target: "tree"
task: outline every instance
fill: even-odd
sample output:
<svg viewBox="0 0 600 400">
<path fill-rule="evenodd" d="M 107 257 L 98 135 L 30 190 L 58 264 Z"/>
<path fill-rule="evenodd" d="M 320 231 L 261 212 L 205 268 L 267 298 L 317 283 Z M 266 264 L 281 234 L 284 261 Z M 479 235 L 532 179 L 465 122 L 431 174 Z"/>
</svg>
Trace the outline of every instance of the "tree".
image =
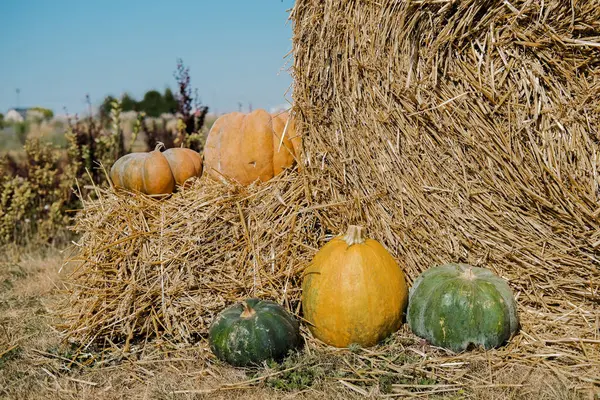
<svg viewBox="0 0 600 400">
<path fill-rule="evenodd" d="M 173 92 L 171 88 L 167 87 L 162 95 L 159 91 L 154 89 L 147 91 L 141 101 L 138 101 L 129 94 L 125 93 L 120 97 L 121 108 L 123 112 L 133 111 L 144 112 L 151 117 L 160 117 L 161 114 L 167 113 L 174 114 L 178 112 L 183 115 L 187 126 L 187 130 L 195 131 L 202 126 L 203 120 L 207 107 L 201 107 L 197 102 L 193 104 L 194 100 L 189 87 L 189 77 L 187 69 L 180 65 L 179 76 L 177 76 L 180 92 L 177 97 Z M 104 120 L 110 116 L 111 104 L 116 98 L 109 94 L 104 100 L 100 108 L 100 115 Z M 194 122 L 194 118 L 200 117 L 200 121 Z M 196 105 L 196 112 L 192 109 Z"/>
<path fill-rule="evenodd" d="M 163 112 L 174 114 L 177 112 L 178 108 L 178 102 L 170 88 L 166 88 L 163 96 L 164 108 Z"/>
<path fill-rule="evenodd" d="M 140 103 L 140 110 L 146 112 L 147 115 L 153 117 L 159 117 L 163 113 L 164 107 L 163 97 L 162 97 L 161 93 L 155 90 L 150 90 L 145 94 L 143 99 Z"/>
<path fill-rule="evenodd" d="M 1 112 L 0 114 L 0 128 L 1 130 L 4 126 L 4 116 Z"/>
<path fill-rule="evenodd" d="M 140 104 L 132 97 L 127 93 L 124 93 L 121 99 L 121 104 L 122 110 L 123 112 L 132 111 L 145 111 L 139 109 Z"/>
</svg>

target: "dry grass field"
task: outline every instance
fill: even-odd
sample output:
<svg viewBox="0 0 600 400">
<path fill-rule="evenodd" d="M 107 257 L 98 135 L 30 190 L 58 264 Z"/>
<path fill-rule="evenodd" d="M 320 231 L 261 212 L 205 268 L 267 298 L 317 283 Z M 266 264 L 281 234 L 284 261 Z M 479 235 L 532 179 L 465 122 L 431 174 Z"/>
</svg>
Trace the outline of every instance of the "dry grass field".
<svg viewBox="0 0 600 400">
<path fill-rule="evenodd" d="M 70 250 L 37 247 L 27 248 L 10 247 L 5 249 L 0 264 L 0 399 L 49 399 L 187 399 L 340 399 L 393 397 L 398 398 L 461 399 L 595 399 L 593 391 L 577 391 L 577 384 L 546 367 L 509 367 L 499 371 L 491 371 L 483 360 L 472 365 L 468 372 L 478 379 L 478 383 L 463 387 L 450 384 L 443 384 L 425 376 L 417 380 L 410 374 L 363 370 L 370 357 L 386 358 L 398 365 L 398 358 L 419 369 L 423 347 L 409 339 L 410 335 L 404 328 L 381 347 L 354 352 L 326 349 L 309 342 L 302 352 L 292 356 L 281 365 L 272 365 L 256 370 L 234 369 L 214 360 L 201 342 L 198 346 L 183 349 L 147 346 L 142 354 L 134 349 L 128 354 L 109 352 L 83 352 L 61 341 L 59 333 L 54 329 L 54 312 L 61 295 L 61 281 L 69 269 L 64 261 Z M 365 385 L 356 376 L 364 375 L 363 381 L 372 381 L 372 372 L 379 373 L 378 383 Z"/>
<path fill-rule="evenodd" d="M 288 382 L 276 380 L 283 370 L 243 371 L 203 362 L 206 351 L 204 348 L 150 352 L 143 355 L 137 354 L 105 357 L 102 353 L 81 353 L 75 348 L 61 342 L 59 334 L 52 328 L 54 306 L 60 296 L 62 267 L 65 254 L 57 249 L 25 249 L 15 247 L 7 250 L 0 265 L 0 398 L 13 399 L 175 399 L 221 399 L 242 398 L 246 399 L 283 398 L 355 398 L 359 395 L 338 384 L 327 382 L 325 368 L 319 368 L 314 361 L 299 357 L 293 368 L 301 368 L 304 363 L 309 363 L 305 375 L 320 382 L 315 386 L 299 390 L 287 388 L 295 378 L 291 377 Z M 276 390 L 277 385 L 285 390 Z M 311 368 L 318 372 L 313 375 Z"/>
</svg>

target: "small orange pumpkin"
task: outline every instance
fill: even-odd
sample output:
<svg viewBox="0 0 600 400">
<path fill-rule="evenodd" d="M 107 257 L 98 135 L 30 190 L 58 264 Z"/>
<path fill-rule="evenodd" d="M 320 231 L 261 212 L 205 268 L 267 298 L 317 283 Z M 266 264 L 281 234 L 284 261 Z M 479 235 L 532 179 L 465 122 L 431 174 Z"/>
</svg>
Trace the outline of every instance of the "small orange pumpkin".
<svg viewBox="0 0 600 400">
<path fill-rule="evenodd" d="M 310 324 L 309 328 L 315 337 L 330 345 L 337 347 L 346 347 L 353 343 L 366 347 L 374 345 L 398 329 L 402 322 L 402 316 L 408 304 L 408 291 L 403 271 L 388 251 L 376 240 L 365 238 L 362 227 L 350 225 L 346 235 L 334 238 L 319 250 L 304 274 L 302 289 L 302 306 L 305 318 Z"/>
<path fill-rule="evenodd" d="M 248 114 L 237 112 L 228 113 L 218 118 L 212 126 L 207 138 L 204 153 L 205 167 L 212 178 L 219 180 L 225 178 L 233 180 L 243 185 L 248 185 L 258 180 L 265 182 L 282 172 L 286 168 L 293 166 L 299 153 L 300 139 L 297 135 L 293 119 L 286 113 L 273 115 L 262 109 L 258 109 Z"/>
<path fill-rule="evenodd" d="M 160 142 L 152 152 L 137 152 L 128 154 L 118 159 L 110 169 L 110 178 L 115 187 L 143 193 L 149 195 L 161 195 L 173 193 L 177 185 L 183 185 L 188 178 L 195 176 L 200 176 L 202 172 L 202 158 L 198 153 L 190 149 L 180 148 L 173 148 L 160 153 L 161 144 Z"/>
<path fill-rule="evenodd" d="M 115 187 L 139 192 L 150 195 L 160 195 L 172 193 L 175 187 L 175 180 L 168 161 L 159 150 L 162 144 L 158 144 L 154 150 L 149 152 L 136 152 L 125 155 L 117 160 L 111 168 L 110 174 L 110 178 Z"/>
<path fill-rule="evenodd" d="M 171 148 L 162 153 L 167 160 L 177 185 L 183 186 L 188 179 L 192 177 L 198 177 L 202 176 L 203 166 L 202 156 L 195 151 L 187 148 Z"/>
</svg>

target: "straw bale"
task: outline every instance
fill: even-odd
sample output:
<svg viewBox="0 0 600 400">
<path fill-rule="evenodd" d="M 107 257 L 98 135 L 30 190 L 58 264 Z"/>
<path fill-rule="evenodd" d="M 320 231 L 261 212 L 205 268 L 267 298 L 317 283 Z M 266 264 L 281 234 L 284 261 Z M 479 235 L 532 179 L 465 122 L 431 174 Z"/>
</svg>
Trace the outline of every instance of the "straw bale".
<svg viewBox="0 0 600 400">
<path fill-rule="evenodd" d="M 486 267 L 507 279 L 517 294 L 524 332 L 512 351 L 524 356 L 532 342 L 542 344 L 570 337 L 590 341 L 592 352 L 580 349 L 578 355 L 593 361 L 592 375 L 600 376 L 598 340 L 600 241 L 600 145 L 600 3 L 595 1 L 465 0 L 362 1 L 358 0 L 299 0 L 293 9 L 294 107 L 300 125 L 304 130 L 304 155 L 308 172 L 330 190 L 316 202 L 347 202 L 346 210 L 338 216 L 325 209 L 325 216 L 335 223 L 334 232 L 342 229 L 350 214 L 399 259 L 410 280 L 434 264 L 459 261 Z M 498 355 L 493 364 L 502 363 L 506 356 Z M 581 369 L 571 377 L 590 372 Z"/>
<path fill-rule="evenodd" d="M 131 340 L 138 342 L 154 338 L 162 338 L 176 344 L 193 343 L 207 330 L 212 318 L 226 306 L 244 297 L 255 296 L 274 299 L 290 308 L 297 306 L 299 269 L 306 263 L 307 254 L 314 251 L 324 234 L 313 212 L 307 209 L 304 180 L 298 180 L 296 172 L 286 172 L 264 186 L 241 187 L 225 185 L 203 178 L 190 187 L 161 200 L 110 189 L 96 188 L 98 200 L 86 200 L 73 229 L 81 234 L 76 255 L 68 261 L 74 266 L 67 282 L 70 287 L 63 306 L 61 327 L 67 336 L 85 344 L 96 343 L 129 347 Z"/>
<path fill-rule="evenodd" d="M 343 201 L 357 194 L 368 199 L 353 205 L 369 229 L 403 260 L 411 277 L 437 262 L 462 261 L 488 265 L 520 282 L 525 275 L 538 274 L 552 292 L 560 289 L 557 280 L 575 271 L 587 280 L 597 271 L 599 238 L 598 121 L 600 109 L 600 54 L 598 47 L 600 28 L 600 4 L 596 2 L 538 1 L 386 1 L 314 1 L 298 1 L 294 10 L 294 99 L 299 118 L 308 131 L 305 151 L 314 175 L 320 166 L 332 190 L 325 197 Z"/>
</svg>

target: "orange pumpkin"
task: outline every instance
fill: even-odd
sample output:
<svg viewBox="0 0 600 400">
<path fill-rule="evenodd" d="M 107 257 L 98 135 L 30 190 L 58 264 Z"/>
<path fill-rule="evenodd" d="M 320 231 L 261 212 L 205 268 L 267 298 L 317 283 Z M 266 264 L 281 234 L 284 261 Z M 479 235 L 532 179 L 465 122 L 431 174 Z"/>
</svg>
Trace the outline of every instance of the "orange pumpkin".
<svg viewBox="0 0 600 400">
<path fill-rule="evenodd" d="M 294 165 L 296 158 L 299 153 L 300 140 L 297 136 L 294 121 L 287 113 L 273 115 L 262 109 L 258 109 L 248 114 L 236 112 L 223 115 L 216 120 L 208 135 L 204 152 L 204 163 L 209 175 L 218 180 L 225 178 L 235 181 L 243 185 L 248 185 L 258 180 L 265 182 L 277 175 L 285 169 Z"/>
<path fill-rule="evenodd" d="M 161 144 L 160 142 L 152 152 L 137 152 L 128 154 L 118 159 L 111 168 L 110 178 L 115 187 L 139 192 L 150 195 L 160 195 L 173 193 L 177 185 L 183 185 L 186 180 L 194 176 L 200 176 L 202 172 L 202 160 L 200 154 L 190 149 L 180 148 L 173 148 L 160 153 Z"/>
<path fill-rule="evenodd" d="M 183 186 L 188 179 L 192 177 L 199 177 L 202 175 L 203 167 L 202 157 L 200 154 L 193 150 L 185 148 L 171 148 L 162 153 L 167 160 L 177 185 Z"/>
<path fill-rule="evenodd" d="M 118 159 L 111 168 L 110 174 L 110 178 L 115 187 L 144 193 L 150 195 L 159 195 L 172 193 L 175 187 L 175 180 L 168 161 L 160 151 L 160 143 L 153 151 L 147 152 L 136 152 L 128 154 Z"/>
<path fill-rule="evenodd" d="M 364 237 L 363 228 L 351 225 L 345 236 L 337 236 L 320 249 L 305 272 L 302 287 L 302 306 L 305 318 L 309 323 L 309 328 L 315 337 L 330 345 L 337 347 L 346 347 L 353 343 L 366 347 L 374 345 L 398 329 L 408 302 L 408 292 L 404 273 L 391 255 L 379 242 Z"/>
</svg>

